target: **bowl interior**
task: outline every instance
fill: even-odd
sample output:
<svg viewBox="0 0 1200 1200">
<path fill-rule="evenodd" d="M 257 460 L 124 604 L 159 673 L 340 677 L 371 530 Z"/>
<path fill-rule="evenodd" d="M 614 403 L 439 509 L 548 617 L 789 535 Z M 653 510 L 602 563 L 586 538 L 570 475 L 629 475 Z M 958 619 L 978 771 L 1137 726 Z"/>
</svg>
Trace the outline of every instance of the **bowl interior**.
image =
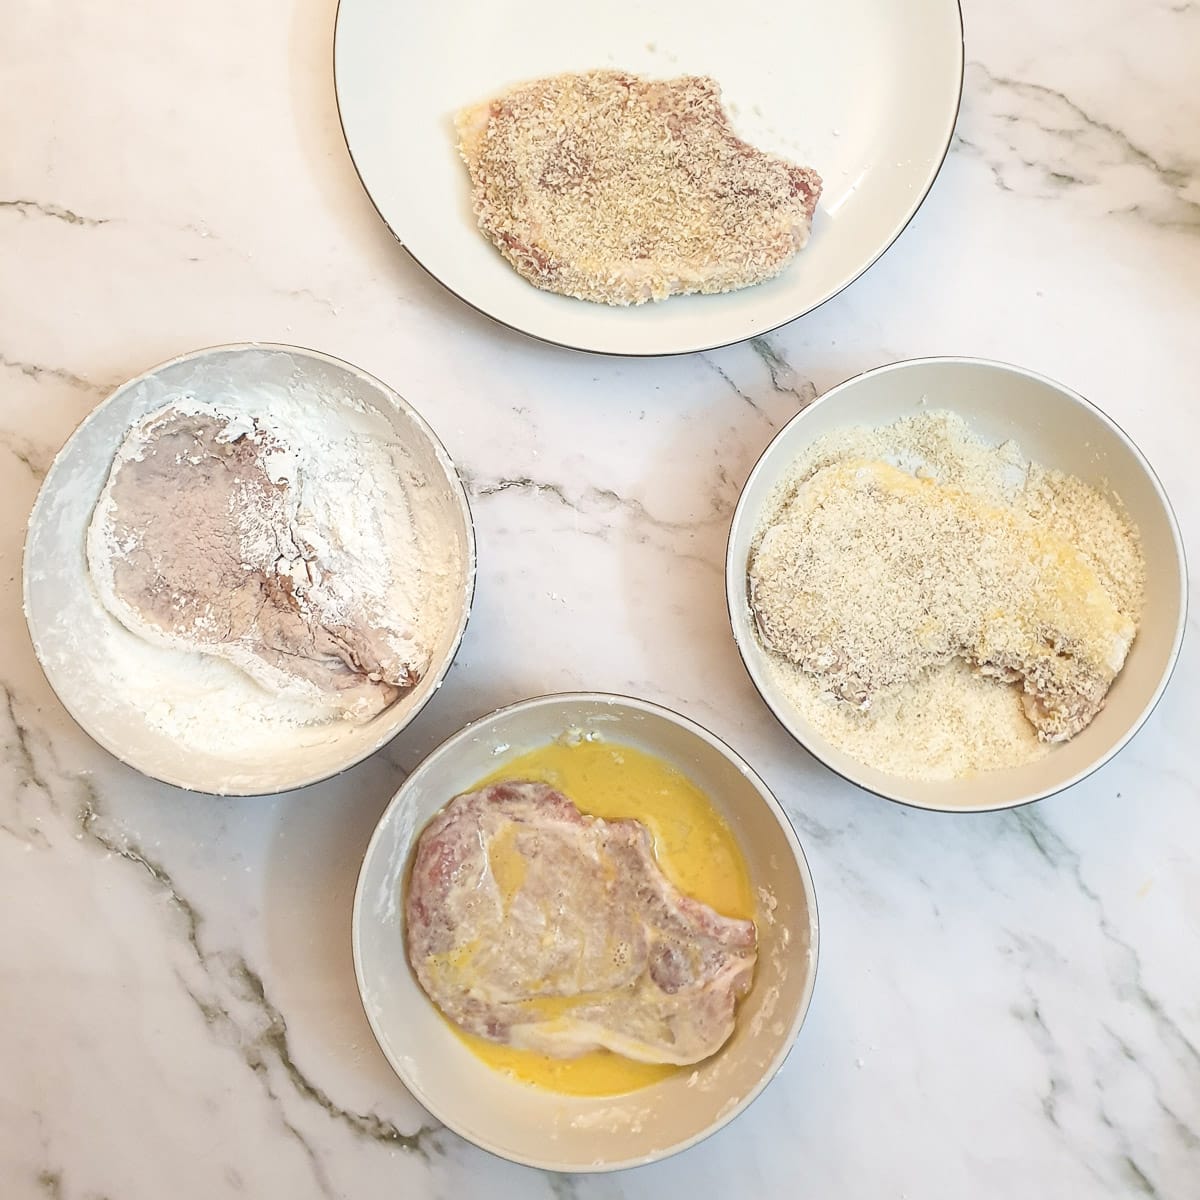
<svg viewBox="0 0 1200 1200">
<path fill-rule="evenodd" d="M 1186 613 L 1186 576 L 1179 530 L 1159 483 L 1137 449 L 1112 423 L 1082 398 L 1040 376 L 1008 366 L 974 359 L 916 360 L 882 368 L 838 386 L 787 425 L 774 439 L 747 481 L 731 526 L 726 575 L 727 596 L 735 638 L 754 684 L 790 733 L 837 773 L 878 794 L 921 807 L 955 811 L 1014 806 L 1067 787 L 1107 760 L 1136 732 L 1164 689 L 1178 652 Z M 749 551 L 766 501 L 795 458 L 814 440 L 829 431 L 854 425 L 881 426 L 907 415 L 939 408 L 959 413 L 981 437 L 997 442 L 1014 439 L 1029 458 L 1077 476 L 1108 495 L 1120 498 L 1140 531 L 1147 570 L 1146 602 L 1141 626 L 1123 670 L 1111 688 L 1105 708 L 1083 732 L 1034 763 L 955 781 L 916 781 L 890 775 L 860 763 L 833 746 L 791 705 L 773 680 L 748 606 L 746 582 Z"/>
<path fill-rule="evenodd" d="M 282 791 L 326 778 L 362 759 L 401 730 L 432 695 L 454 656 L 468 616 L 474 568 L 474 541 L 465 494 L 450 459 L 422 419 L 386 386 L 338 360 L 292 347 L 238 346 L 201 351 L 168 363 L 122 386 L 82 423 L 57 457 L 43 485 L 30 519 L 25 562 L 25 607 L 33 643 L 51 685 L 77 722 L 110 752 L 147 774 L 171 784 L 211 793 L 255 794 Z M 203 400 L 231 399 L 257 388 L 276 402 L 272 390 L 307 389 L 323 399 L 337 400 L 357 426 L 393 444 L 395 456 L 420 484 L 423 502 L 414 512 L 420 539 L 451 547 L 444 617 L 439 621 L 430 670 L 416 688 L 367 723 L 336 722 L 307 727 L 264 728 L 259 742 L 243 742 L 229 752 L 209 752 L 148 724 L 141 700 L 135 703 L 128 669 L 107 652 L 116 623 L 100 604 L 89 577 L 85 548 L 85 533 L 116 452 L 132 423 L 186 391 Z M 148 671 L 178 651 L 145 647 Z M 234 668 L 213 660 L 214 689 Z M 140 648 L 140 640 L 118 627 L 115 635 Z"/>
<path fill-rule="evenodd" d="M 803 1020 L 814 981 L 817 938 L 816 911 L 809 871 L 788 820 L 758 779 L 705 731 L 662 709 L 636 701 L 602 696 L 552 696 L 528 701 L 482 719 L 453 737 L 415 770 L 387 809 L 368 848 L 355 899 L 354 940 L 356 970 L 366 1012 L 384 1053 L 409 1088 L 437 1118 L 481 1147 L 513 1160 L 557 1170 L 602 1170 L 648 1162 L 688 1146 L 725 1123 L 753 1099 L 782 1062 Z M 753 987 L 741 1006 L 734 1035 L 717 1055 L 693 1069 L 624 1096 L 595 1098 L 560 1095 L 515 1082 L 485 1065 L 458 1040 L 418 986 L 405 957 L 401 903 L 404 872 L 414 840 L 431 817 L 452 798 L 495 769 L 499 761 L 547 743 L 573 729 L 648 751 L 687 773 L 707 794 L 734 831 L 762 901 L 758 920 L 760 951 Z"/>
</svg>

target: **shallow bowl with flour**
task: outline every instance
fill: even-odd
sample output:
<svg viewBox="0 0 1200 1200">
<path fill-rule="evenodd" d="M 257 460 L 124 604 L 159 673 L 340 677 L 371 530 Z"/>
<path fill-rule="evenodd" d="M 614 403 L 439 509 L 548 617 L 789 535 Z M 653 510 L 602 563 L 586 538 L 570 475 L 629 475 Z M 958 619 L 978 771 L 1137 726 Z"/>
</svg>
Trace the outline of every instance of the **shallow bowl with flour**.
<svg viewBox="0 0 1200 1200">
<path fill-rule="evenodd" d="M 777 433 L 745 483 L 732 521 L 726 560 L 726 592 L 734 638 L 753 682 L 770 709 L 792 736 L 834 772 L 876 794 L 920 808 L 943 811 L 982 811 L 1013 807 L 1051 795 L 1076 783 L 1108 761 L 1134 736 L 1161 697 L 1178 657 L 1186 619 L 1187 581 L 1183 545 L 1175 517 L 1157 476 L 1129 437 L 1099 409 L 1066 387 L 1022 368 L 978 359 L 934 358 L 896 362 L 838 384 Z M 1029 459 L 1076 476 L 1108 496 L 1119 498 L 1140 533 L 1147 575 L 1144 612 L 1135 642 L 1101 712 L 1085 730 L 1035 762 L 952 781 L 927 781 L 899 777 L 865 765 L 831 744 L 797 709 L 774 680 L 747 599 L 747 574 L 750 549 L 768 498 L 800 454 L 825 433 L 852 426 L 881 427 L 908 415 L 944 409 L 963 417 L 976 434 L 993 443 L 1014 440 Z"/>
<path fill-rule="evenodd" d="M 793 829 L 777 801 L 750 767 L 711 733 L 667 709 L 635 699 L 598 693 L 548 695 L 520 702 L 479 719 L 452 736 L 413 771 L 385 811 L 367 849 L 354 901 L 353 946 L 356 974 L 366 1014 L 384 1054 L 410 1091 L 437 1119 L 482 1148 L 517 1162 L 558 1171 L 603 1171 L 649 1163 L 689 1147 L 720 1128 L 748 1106 L 780 1068 L 804 1020 L 815 981 L 818 935 L 816 903 L 810 873 Z M 457 1037 L 419 987 L 405 954 L 402 900 L 407 865 L 419 832 L 445 804 L 513 757 L 566 736 L 594 736 L 643 750 L 678 768 L 704 791 L 737 838 L 759 898 L 759 956 L 752 988 L 739 1007 L 734 1034 L 716 1056 L 659 1082 L 621 1096 L 585 1097 L 554 1093 L 509 1078 L 478 1059 Z"/>
<path fill-rule="evenodd" d="M 67 711 L 101 746 L 145 774 L 174 785 L 206 793 L 247 795 L 277 793 L 323 780 L 361 761 L 401 731 L 437 690 L 457 651 L 470 611 L 475 569 L 474 533 L 465 492 L 447 452 L 421 416 L 387 386 L 353 366 L 317 352 L 289 346 L 242 344 L 200 350 L 171 360 L 122 385 L 86 418 L 56 457 L 31 513 L 25 550 L 24 602 L 32 643 L 48 679 Z M 234 746 L 222 747 L 218 738 L 194 744 L 162 722 L 148 719 L 145 696 L 153 690 L 155 663 L 179 651 L 151 648 L 120 627 L 101 605 L 89 576 L 84 537 L 114 457 L 130 428 L 147 414 L 186 393 L 200 400 L 232 403 L 255 388 L 271 395 L 301 388 L 305 396 L 327 397 L 370 431 L 386 439 L 422 492 L 420 543 L 436 541 L 445 558 L 447 598 L 435 624 L 430 667 L 418 685 L 369 721 L 270 726 Z M 221 698 L 238 670 L 212 659 L 202 695 L 188 697 L 191 712 L 220 714 Z M 143 655 L 150 679 L 140 681 L 141 696 L 133 695 L 126 659 L 116 660 L 119 645 Z"/>
</svg>

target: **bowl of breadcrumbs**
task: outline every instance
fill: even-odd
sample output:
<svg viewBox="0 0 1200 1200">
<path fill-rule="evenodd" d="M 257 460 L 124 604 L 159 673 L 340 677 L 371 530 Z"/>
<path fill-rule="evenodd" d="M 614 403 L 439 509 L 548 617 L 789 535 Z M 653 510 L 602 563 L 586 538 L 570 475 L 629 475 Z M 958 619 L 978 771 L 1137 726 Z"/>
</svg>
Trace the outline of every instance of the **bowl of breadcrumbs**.
<svg viewBox="0 0 1200 1200">
<path fill-rule="evenodd" d="M 1122 430 L 1087 400 L 1053 381 L 1016 367 L 972 358 L 910 360 L 873 370 L 835 387 L 779 431 L 750 475 L 733 517 L 726 563 L 727 597 L 734 636 L 750 676 L 769 708 L 796 740 L 836 773 L 885 798 L 936 811 L 983 811 L 1022 805 L 1069 787 L 1108 761 L 1133 737 L 1163 695 L 1179 653 L 1186 618 L 1187 578 L 1181 536 L 1167 497 L 1145 458 Z"/>
</svg>

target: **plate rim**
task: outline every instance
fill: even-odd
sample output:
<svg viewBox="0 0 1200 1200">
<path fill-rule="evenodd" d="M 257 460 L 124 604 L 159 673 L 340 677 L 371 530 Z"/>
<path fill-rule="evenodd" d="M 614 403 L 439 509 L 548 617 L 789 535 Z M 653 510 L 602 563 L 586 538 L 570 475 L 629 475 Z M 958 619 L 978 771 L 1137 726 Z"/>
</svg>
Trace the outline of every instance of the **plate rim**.
<svg viewBox="0 0 1200 1200">
<path fill-rule="evenodd" d="M 365 180 L 354 153 L 344 116 L 338 76 L 338 40 L 342 25 L 343 0 L 338 0 L 334 15 L 334 27 L 330 50 L 334 97 L 342 139 L 359 184 L 380 221 L 413 263 L 444 290 L 490 322 L 542 344 L 582 354 L 593 354 L 613 358 L 649 359 L 677 357 L 690 354 L 702 354 L 767 336 L 815 311 L 839 296 L 874 267 L 899 240 L 924 205 L 943 169 L 953 143 L 962 109 L 966 69 L 965 27 L 961 0 L 953 0 L 958 20 L 958 79 L 954 111 L 941 152 L 916 203 L 888 240 L 853 274 L 827 295 L 791 316 L 768 327 L 725 340 L 678 349 L 660 350 L 616 350 L 577 345 L 526 329 L 483 308 L 443 280 L 408 246 L 385 216 Z"/>
</svg>

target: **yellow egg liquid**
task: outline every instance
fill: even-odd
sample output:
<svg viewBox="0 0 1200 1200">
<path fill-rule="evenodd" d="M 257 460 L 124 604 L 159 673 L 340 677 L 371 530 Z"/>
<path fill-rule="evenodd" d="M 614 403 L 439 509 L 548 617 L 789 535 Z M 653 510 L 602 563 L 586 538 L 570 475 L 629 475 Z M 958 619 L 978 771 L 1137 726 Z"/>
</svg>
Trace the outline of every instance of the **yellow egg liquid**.
<svg viewBox="0 0 1200 1200">
<path fill-rule="evenodd" d="M 542 781 L 562 792 L 584 813 L 607 819 L 636 818 L 650 830 L 658 866 L 676 887 L 726 916 L 743 919 L 755 918 L 754 895 L 746 865 L 731 830 L 702 791 L 677 769 L 641 750 L 593 739 L 555 742 L 509 760 L 475 785 L 475 789 L 503 780 Z M 571 1059 L 561 1059 L 494 1043 L 452 1026 L 458 1037 L 485 1063 L 529 1084 L 562 1093 L 595 1096 L 623 1094 L 690 1068 L 638 1062 L 603 1049 Z M 524 866 L 516 861 L 500 871 L 506 878 L 496 880 L 503 891 L 516 894 Z M 549 1016 L 557 1005 L 567 1010 L 578 998 L 545 998 L 538 1004 Z"/>
</svg>

